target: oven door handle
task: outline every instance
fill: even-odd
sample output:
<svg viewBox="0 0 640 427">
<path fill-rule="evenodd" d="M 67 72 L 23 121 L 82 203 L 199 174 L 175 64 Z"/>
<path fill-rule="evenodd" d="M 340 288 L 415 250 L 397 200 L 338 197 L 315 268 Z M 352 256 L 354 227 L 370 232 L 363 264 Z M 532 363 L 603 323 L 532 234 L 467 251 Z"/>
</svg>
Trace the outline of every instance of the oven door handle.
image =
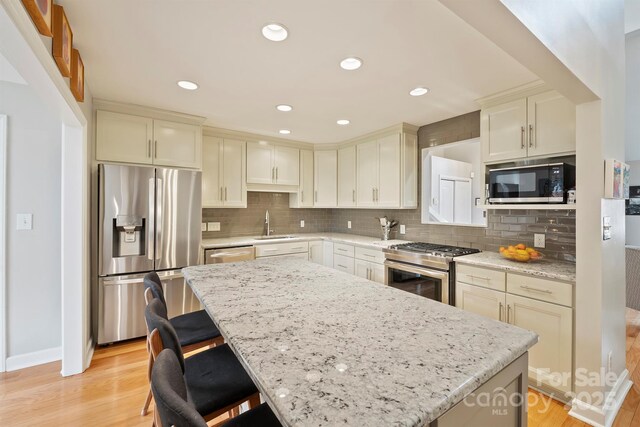
<svg viewBox="0 0 640 427">
<path fill-rule="evenodd" d="M 423 275 L 427 277 L 431 277 L 437 279 L 446 280 L 448 276 L 448 272 L 442 272 L 435 270 L 417 267 L 406 264 L 387 260 L 383 263 L 386 267 Z"/>
</svg>

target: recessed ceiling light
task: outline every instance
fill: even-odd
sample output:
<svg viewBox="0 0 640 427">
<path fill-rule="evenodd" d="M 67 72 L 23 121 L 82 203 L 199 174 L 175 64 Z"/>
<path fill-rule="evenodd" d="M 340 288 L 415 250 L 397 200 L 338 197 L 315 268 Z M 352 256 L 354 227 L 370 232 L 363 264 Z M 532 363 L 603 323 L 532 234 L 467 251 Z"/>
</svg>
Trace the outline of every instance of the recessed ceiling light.
<svg viewBox="0 0 640 427">
<path fill-rule="evenodd" d="M 288 32 L 287 28 L 280 24 L 274 23 L 265 25 L 262 29 L 263 36 L 269 40 L 278 42 L 285 40 L 288 36 Z"/>
<path fill-rule="evenodd" d="M 291 131 L 286 129 L 282 129 L 278 131 L 280 132 L 278 133 L 285 135 L 287 135 L 291 133 Z"/>
<path fill-rule="evenodd" d="M 340 62 L 341 69 L 342 68 L 351 71 L 351 70 L 355 70 L 361 67 L 362 63 L 362 60 L 356 57 L 349 57 L 344 59 Z"/>
<path fill-rule="evenodd" d="M 412 96 L 421 96 L 429 92 L 429 89 L 425 87 L 417 87 L 413 89 L 408 93 Z"/>
<path fill-rule="evenodd" d="M 337 124 L 340 125 L 347 125 L 351 122 L 349 120 L 345 119 L 339 119 L 341 120 L 337 120 Z"/>
<path fill-rule="evenodd" d="M 184 89 L 189 90 L 194 90 L 198 89 L 198 84 L 194 83 L 195 82 L 184 80 L 182 80 L 177 82 L 178 86 L 179 86 Z"/>
<path fill-rule="evenodd" d="M 285 104 L 281 104 L 276 106 L 276 109 L 283 112 L 288 112 L 293 110 L 292 106 Z"/>
</svg>

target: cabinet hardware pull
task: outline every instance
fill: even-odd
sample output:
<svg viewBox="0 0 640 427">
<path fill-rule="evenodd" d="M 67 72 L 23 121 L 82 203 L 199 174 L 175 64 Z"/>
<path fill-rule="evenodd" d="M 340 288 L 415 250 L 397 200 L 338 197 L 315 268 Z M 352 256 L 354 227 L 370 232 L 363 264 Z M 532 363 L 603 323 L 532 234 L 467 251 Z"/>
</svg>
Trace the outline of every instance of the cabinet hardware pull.
<svg viewBox="0 0 640 427">
<path fill-rule="evenodd" d="M 370 254 L 363 254 L 363 255 L 368 257 L 375 258 L 375 256 Z"/>
<path fill-rule="evenodd" d="M 149 138 L 148 143 L 148 157 L 150 158 L 152 157 L 151 150 L 151 141 Z"/>
<path fill-rule="evenodd" d="M 228 200 L 227 193 L 227 187 L 224 187 L 224 200 L 226 201 Z"/>
<path fill-rule="evenodd" d="M 371 280 L 371 271 L 368 267 L 367 270 L 367 279 Z"/>
<path fill-rule="evenodd" d="M 553 292 L 549 290 L 536 288 L 530 287 L 527 285 L 520 285 L 521 288 L 529 291 L 538 292 L 548 294 L 552 294 Z"/>
<path fill-rule="evenodd" d="M 276 184 L 278 180 L 278 168 L 277 166 L 275 170 L 276 176 Z"/>
<path fill-rule="evenodd" d="M 347 269 L 347 267 L 343 265 L 337 264 L 339 268 L 340 267 L 346 269 Z"/>
<path fill-rule="evenodd" d="M 221 185 L 220 190 L 220 192 L 219 197 L 220 195 L 220 200 L 223 201 L 223 188 Z"/>
<path fill-rule="evenodd" d="M 510 323 L 510 319 L 511 305 L 509 304 L 507 304 L 507 323 Z"/>
<path fill-rule="evenodd" d="M 533 136 L 533 127 L 530 123 L 529 126 L 529 146 L 530 148 L 534 147 Z"/>
<path fill-rule="evenodd" d="M 503 306 L 502 302 L 499 302 L 499 308 L 498 312 L 499 316 L 499 321 L 502 321 L 503 310 Z"/>
<path fill-rule="evenodd" d="M 304 249 L 304 247 L 293 247 L 292 250 L 299 250 Z"/>
<path fill-rule="evenodd" d="M 319 201 L 318 200 L 318 197 L 317 190 L 315 192 L 315 202 Z"/>
<path fill-rule="evenodd" d="M 380 189 L 376 188 L 376 202 L 379 202 L 379 190 Z"/>
<path fill-rule="evenodd" d="M 302 189 L 301 194 L 301 201 L 303 204 L 304 200 L 304 192 Z"/>
<path fill-rule="evenodd" d="M 525 143 L 524 139 L 525 135 L 525 130 L 524 126 L 521 126 L 521 149 L 525 149 Z"/>
<path fill-rule="evenodd" d="M 352 201 L 355 202 L 356 200 L 356 196 L 355 189 L 353 189 L 352 192 Z"/>
<path fill-rule="evenodd" d="M 490 278 L 486 277 L 471 275 L 467 275 L 472 278 L 484 280 L 488 281 L 492 280 Z"/>
<path fill-rule="evenodd" d="M 375 188 L 372 188 L 372 201 L 375 202 Z"/>
<path fill-rule="evenodd" d="M 275 179 L 275 167 L 272 167 L 272 183 Z"/>
<path fill-rule="evenodd" d="M 157 148 L 158 144 L 156 139 L 155 141 L 154 144 L 154 157 L 158 158 L 157 157 Z"/>
</svg>

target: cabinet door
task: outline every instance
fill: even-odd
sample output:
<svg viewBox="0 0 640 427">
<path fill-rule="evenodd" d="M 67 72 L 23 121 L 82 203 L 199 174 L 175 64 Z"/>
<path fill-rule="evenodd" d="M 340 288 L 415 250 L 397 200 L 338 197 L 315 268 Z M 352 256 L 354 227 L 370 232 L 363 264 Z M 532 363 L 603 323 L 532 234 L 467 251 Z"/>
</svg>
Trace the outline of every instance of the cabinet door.
<svg viewBox="0 0 640 427">
<path fill-rule="evenodd" d="M 295 148 L 276 146 L 274 150 L 275 183 L 281 185 L 299 185 L 299 149 Z"/>
<path fill-rule="evenodd" d="M 323 265 L 324 261 L 323 241 L 310 241 L 309 244 L 309 260 L 315 263 Z"/>
<path fill-rule="evenodd" d="M 528 156 L 547 156 L 576 151 L 576 138 L 575 134 L 576 112 L 575 105 L 556 91 L 545 92 L 528 98 Z"/>
<path fill-rule="evenodd" d="M 224 206 L 229 207 L 247 207 L 247 195 L 245 179 L 246 164 L 245 159 L 246 146 L 244 141 L 225 139 L 223 144 L 222 155 L 223 162 L 222 169 L 222 184 L 223 190 L 222 194 L 224 201 Z"/>
<path fill-rule="evenodd" d="M 354 265 L 354 258 L 336 254 L 333 254 L 333 267 L 337 270 L 345 272 L 353 275 L 355 266 Z"/>
<path fill-rule="evenodd" d="M 246 168 L 247 172 L 246 173 L 247 178 L 246 181 L 249 184 L 271 184 L 275 182 L 275 168 L 273 162 L 273 156 L 274 150 L 273 146 L 252 142 L 247 142 Z"/>
<path fill-rule="evenodd" d="M 372 275 L 370 280 L 383 284 L 385 283 L 385 266 L 381 264 L 371 263 Z"/>
<path fill-rule="evenodd" d="M 378 145 L 376 141 L 373 141 L 357 145 L 357 206 L 364 207 L 376 206 L 376 193 L 378 182 Z"/>
<path fill-rule="evenodd" d="M 327 241 L 323 241 L 323 263 L 325 266 L 333 268 L 333 253 L 334 251 L 333 242 Z"/>
<path fill-rule="evenodd" d="M 330 150 L 326 151 L 314 151 L 314 207 L 337 207 L 337 150 Z"/>
<path fill-rule="evenodd" d="M 152 164 L 152 158 L 153 120 L 148 118 L 104 111 L 97 111 L 96 138 L 96 160 L 107 161 L 126 162 L 144 164 Z"/>
<path fill-rule="evenodd" d="M 482 110 L 481 117 L 481 130 L 484 162 L 489 162 L 522 158 L 526 157 L 527 153 L 526 146 L 527 104 L 527 99 L 518 100 L 492 107 Z"/>
<path fill-rule="evenodd" d="M 505 293 L 488 289 L 482 288 L 464 283 L 456 282 L 456 307 L 487 317 L 497 320 L 503 320 L 504 316 L 505 302 Z"/>
<path fill-rule="evenodd" d="M 356 206 L 356 147 L 354 146 L 343 148 L 338 150 L 338 207 L 351 207 Z"/>
<path fill-rule="evenodd" d="M 572 367 L 572 342 L 573 314 L 570 308 L 509 294 L 506 296 L 507 310 L 507 321 L 511 324 L 536 332 L 539 336 L 539 342 L 529 350 L 529 377 L 535 380 L 559 390 L 567 392 L 571 391 L 571 379 L 565 383 L 561 380 L 559 374 L 571 377 Z"/>
<path fill-rule="evenodd" d="M 201 169 L 201 155 L 202 131 L 200 126 L 191 125 L 166 121 L 154 120 L 153 124 L 154 132 L 154 142 L 153 165 L 172 166 Z"/>
<path fill-rule="evenodd" d="M 400 167 L 401 163 L 400 154 L 400 134 L 393 134 L 378 140 L 378 157 L 379 161 L 378 166 L 378 183 L 376 196 L 377 206 L 382 207 L 396 208 L 400 207 L 400 196 L 401 192 L 400 185 Z"/>
<path fill-rule="evenodd" d="M 209 136 L 203 136 L 202 159 L 202 207 L 220 207 L 223 203 L 223 186 L 221 182 L 221 178 L 222 174 L 220 168 L 222 164 L 222 153 L 223 139 Z"/>
<path fill-rule="evenodd" d="M 371 279 L 371 270 L 370 263 L 368 262 L 356 259 L 354 262 L 354 275 L 363 278 L 367 279 Z"/>
<path fill-rule="evenodd" d="M 300 168 L 300 181 L 299 202 L 298 207 L 313 207 L 314 175 L 314 160 L 313 151 L 307 150 L 300 150 L 300 157 L 301 161 Z"/>
</svg>

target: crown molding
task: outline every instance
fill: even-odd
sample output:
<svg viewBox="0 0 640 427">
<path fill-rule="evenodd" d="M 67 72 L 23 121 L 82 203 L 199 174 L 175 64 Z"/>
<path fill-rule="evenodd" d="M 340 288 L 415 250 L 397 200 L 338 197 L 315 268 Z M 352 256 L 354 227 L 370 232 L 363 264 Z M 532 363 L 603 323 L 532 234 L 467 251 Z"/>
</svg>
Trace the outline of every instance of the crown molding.
<svg viewBox="0 0 640 427">
<path fill-rule="evenodd" d="M 151 107 L 148 107 L 139 105 L 94 98 L 93 103 L 94 110 L 100 110 L 126 114 L 148 117 L 155 119 L 173 121 L 200 126 L 206 121 L 205 117 L 198 116 Z"/>
<path fill-rule="evenodd" d="M 536 80 L 523 85 L 480 98 L 475 101 L 483 108 L 494 105 L 503 103 L 533 95 L 553 89 L 547 84 L 541 80 Z"/>
<path fill-rule="evenodd" d="M 211 136 L 215 137 L 240 139 L 249 142 L 260 142 L 264 141 L 292 147 L 313 149 L 316 144 L 294 140 L 269 136 L 247 132 L 207 126 L 203 126 L 203 136 Z"/>
</svg>

